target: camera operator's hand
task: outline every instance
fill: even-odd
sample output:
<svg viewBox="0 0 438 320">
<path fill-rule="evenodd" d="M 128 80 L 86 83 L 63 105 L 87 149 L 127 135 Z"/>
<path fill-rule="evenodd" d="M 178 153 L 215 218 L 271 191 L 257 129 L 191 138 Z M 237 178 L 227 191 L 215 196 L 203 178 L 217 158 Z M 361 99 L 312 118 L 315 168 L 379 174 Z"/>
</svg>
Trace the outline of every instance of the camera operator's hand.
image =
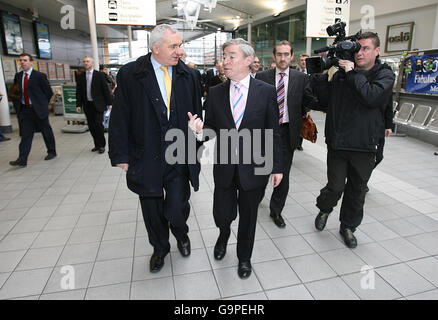
<svg viewBox="0 0 438 320">
<path fill-rule="evenodd" d="M 354 69 L 354 63 L 348 60 L 345 60 L 339 59 L 339 67 L 345 70 L 346 73 Z"/>
</svg>

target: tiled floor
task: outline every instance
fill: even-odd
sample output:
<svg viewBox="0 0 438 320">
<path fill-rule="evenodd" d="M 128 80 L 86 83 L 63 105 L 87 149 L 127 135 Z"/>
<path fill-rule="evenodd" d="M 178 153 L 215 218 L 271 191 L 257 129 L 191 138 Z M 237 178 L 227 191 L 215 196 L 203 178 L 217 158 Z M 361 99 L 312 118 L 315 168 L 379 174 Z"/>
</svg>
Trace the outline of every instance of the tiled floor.
<svg viewBox="0 0 438 320">
<path fill-rule="evenodd" d="M 62 117 L 51 117 L 59 156 L 52 161 L 44 161 L 45 151 L 42 135 L 36 133 L 27 167 L 22 169 L 11 168 L 7 163 L 17 157 L 19 138 L 15 129 L 11 141 L 0 143 L 0 299 L 277 299 L 438 299 L 438 157 L 432 154 L 437 148 L 411 138 L 391 137 L 387 139 L 384 161 L 373 174 L 365 206 L 365 219 L 357 231 L 358 247 L 352 250 L 345 247 L 338 233 L 338 210 L 330 217 L 326 231 L 316 232 L 313 222 L 316 214 L 315 199 L 326 182 L 325 169 L 326 148 L 323 139 L 323 114 L 313 113 L 320 133 L 316 144 L 304 142 L 304 152 L 296 152 L 291 177 L 291 188 L 284 212 L 287 228 L 278 229 L 269 218 L 267 197 L 260 206 L 253 257 L 253 274 L 248 280 L 240 280 L 237 275 L 236 240 L 237 225 L 234 223 L 227 254 L 223 261 L 214 261 L 212 250 L 218 234 L 211 212 L 213 183 L 211 165 L 203 165 L 200 191 L 191 195 L 192 210 L 189 221 L 192 255 L 183 259 L 176 248 L 175 239 L 171 238 L 171 251 L 160 274 L 150 274 L 148 265 L 152 249 L 148 242 L 137 196 L 127 189 L 124 174 L 117 168 L 111 168 L 107 155 L 93 154 L 90 134 L 63 134 L 60 129 L 64 124 Z"/>
</svg>

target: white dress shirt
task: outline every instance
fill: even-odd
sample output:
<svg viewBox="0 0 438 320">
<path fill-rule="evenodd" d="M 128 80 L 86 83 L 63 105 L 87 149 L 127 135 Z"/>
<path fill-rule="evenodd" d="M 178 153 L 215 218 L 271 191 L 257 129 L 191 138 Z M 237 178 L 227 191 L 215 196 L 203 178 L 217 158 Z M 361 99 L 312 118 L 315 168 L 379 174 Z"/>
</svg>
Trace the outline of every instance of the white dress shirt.
<svg viewBox="0 0 438 320">
<path fill-rule="evenodd" d="M 91 86 L 93 74 L 94 69 L 90 70 L 91 71 L 86 70 L 86 86 L 87 100 L 89 101 L 93 101 L 91 91 Z"/>
<path fill-rule="evenodd" d="M 250 75 L 248 72 L 248 74 L 245 78 L 238 82 L 241 84 L 240 90 L 243 95 L 242 100 L 246 103 L 248 95 L 250 80 Z M 234 84 L 235 86 L 236 81 L 231 80 L 230 87 L 230 105 L 232 115 L 233 113 L 233 103 L 232 99 L 234 94 L 235 89 Z"/>
<path fill-rule="evenodd" d="M 163 100 L 167 108 L 167 118 L 170 119 L 170 108 L 167 106 L 168 102 L 167 94 L 165 85 L 164 80 L 164 71 L 159 67 L 163 66 L 151 55 L 151 61 L 156 77 L 160 90 Z M 173 70 L 172 66 L 168 66 L 168 71 L 171 79 L 172 81 L 172 70 Z"/>
</svg>

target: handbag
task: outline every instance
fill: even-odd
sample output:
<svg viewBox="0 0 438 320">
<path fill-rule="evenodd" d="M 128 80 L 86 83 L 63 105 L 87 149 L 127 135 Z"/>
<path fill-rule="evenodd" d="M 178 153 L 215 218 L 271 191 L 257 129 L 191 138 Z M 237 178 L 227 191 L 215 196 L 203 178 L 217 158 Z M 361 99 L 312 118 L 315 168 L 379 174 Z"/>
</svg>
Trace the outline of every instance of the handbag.
<svg viewBox="0 0 438 320">
<path fill-rule="evenodd" d="M 313 143 L 315 143 L 317 139 L 317 133 L 318 133 L 316 125 L 313 121 L 309 114 L 309 116 L 307 117 L 302 117 L 301 122 L 302 120 L 302 125 L 300 134 L 303 138 L 312 142 Z"/>
</svg>

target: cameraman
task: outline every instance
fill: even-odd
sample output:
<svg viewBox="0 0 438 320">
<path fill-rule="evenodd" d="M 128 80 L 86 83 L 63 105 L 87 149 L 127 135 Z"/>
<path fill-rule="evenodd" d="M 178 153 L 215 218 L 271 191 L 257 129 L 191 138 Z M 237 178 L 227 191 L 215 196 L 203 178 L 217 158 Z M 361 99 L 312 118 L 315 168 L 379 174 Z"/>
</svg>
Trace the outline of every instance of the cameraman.
<svg viewBox="0 0 438 320">
<path fill-rule="evenodd" d="M 339 60 L 340 71 L 336 72 L 329 83 L 327 74 L 311 75 L 311 80 L 317 94 L 321 110 L 326 112 L 325 135 L 328 148 L 327 161 L 327 185 L 321 190 L 316 206 L 321 210 L 315 220 L 315 226 L 320 232 L 324 229 L 329 215 L 344 192 L 340 213 L 340 232 L 347 247 L 352 248 L 357 247 L 357 241 L 353 233 L 362 221 L 366 186 L 375 165 L 375 160 L 378 143 L 384 132 L 384 111 L 392 96 L 392 89 L 395 77 L 391 69 L 386 65 L 381 63 L 378 59 L 380 52 L 380 41 L 377 33 L 365 32 L 358 36 L 357 40 L 361 46 L 361 50 L 354 55 L 355 62 L 347 60 Z"/>
</svg>

